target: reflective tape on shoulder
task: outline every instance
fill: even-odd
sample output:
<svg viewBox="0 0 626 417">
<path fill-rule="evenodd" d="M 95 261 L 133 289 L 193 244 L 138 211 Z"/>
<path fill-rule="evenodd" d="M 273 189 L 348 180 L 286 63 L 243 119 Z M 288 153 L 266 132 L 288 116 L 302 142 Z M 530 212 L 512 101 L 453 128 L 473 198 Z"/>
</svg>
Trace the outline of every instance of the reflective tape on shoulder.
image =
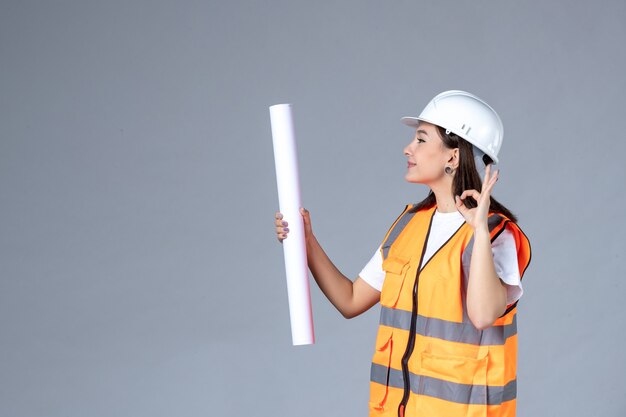
<svg viewBox="0 0 626 417">
<path fill-rule="evenodd" d="M 416 212 L 405 211 L 399 220 L 395 224 L 392 229 L 382 246 L 383 255 L 383 259 L 386 259 L 388 253 L 391 246 L 408 223 L 414 216 Z"/>
</svg>

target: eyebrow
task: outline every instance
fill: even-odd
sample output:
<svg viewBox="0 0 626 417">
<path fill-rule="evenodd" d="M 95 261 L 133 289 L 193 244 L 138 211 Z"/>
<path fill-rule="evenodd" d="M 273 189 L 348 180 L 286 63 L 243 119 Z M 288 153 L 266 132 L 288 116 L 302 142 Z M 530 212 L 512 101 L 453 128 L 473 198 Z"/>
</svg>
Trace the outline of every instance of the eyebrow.
<svg viewBox="0 0 626 417">
<path fill-rule="evenodd" d="M 424 130 L 419 129 L 416 133 L 421 133 L 427 136 L 428 136 L 427 132 Z"/>
</svg>

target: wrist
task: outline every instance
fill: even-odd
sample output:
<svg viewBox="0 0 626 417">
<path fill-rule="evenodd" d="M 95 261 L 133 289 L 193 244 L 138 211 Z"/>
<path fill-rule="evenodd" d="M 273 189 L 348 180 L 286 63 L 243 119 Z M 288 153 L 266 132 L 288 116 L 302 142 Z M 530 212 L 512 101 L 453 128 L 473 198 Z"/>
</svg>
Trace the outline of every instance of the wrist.
<svg viewBox="0 0 626 417">
<path fill-rule="evenodd" d="M 474 228 L 474 235 L 478 237 L 485 237 L 490 238 L 490 233 L 487 226 L 485 225 L 483 226 L 481 226 Z"/>
</svg>

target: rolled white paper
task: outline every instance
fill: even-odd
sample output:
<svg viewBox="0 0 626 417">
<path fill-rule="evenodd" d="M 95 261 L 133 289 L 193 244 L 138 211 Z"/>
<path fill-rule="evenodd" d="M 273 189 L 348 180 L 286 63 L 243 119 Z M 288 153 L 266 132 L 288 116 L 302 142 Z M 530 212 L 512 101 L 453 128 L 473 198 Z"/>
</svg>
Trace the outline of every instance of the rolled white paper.
<svg viewBox="0 0 626 417">
<path fill-rule="evenodd" d="M 284 258 L 285 265 L 293 345 L 315 344 L 314 335 L 305 240 L 303 219 L 300 213 L 301 200 L 298 165 L 291 104 L 278 104 L 269 107 L 273 140 L 273 145 L 279 202 L 279 210 L 283 215 L 283 220 L 287 221 L 289 230 L 287 239 L 283 240 Z"/>
</svg>

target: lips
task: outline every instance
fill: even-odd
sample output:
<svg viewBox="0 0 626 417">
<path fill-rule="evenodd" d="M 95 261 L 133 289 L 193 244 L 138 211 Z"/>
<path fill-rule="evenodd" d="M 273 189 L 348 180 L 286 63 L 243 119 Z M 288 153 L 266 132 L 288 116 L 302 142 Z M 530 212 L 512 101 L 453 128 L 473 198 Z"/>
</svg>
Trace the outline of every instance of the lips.
<svg viewBox="0 0 626 417">
<path fill-rule="evenodd" d="M 417 164 L 410 162 L 408 162 L 407 165 L 408 168 L 415 166 Z"/>
</svg>

